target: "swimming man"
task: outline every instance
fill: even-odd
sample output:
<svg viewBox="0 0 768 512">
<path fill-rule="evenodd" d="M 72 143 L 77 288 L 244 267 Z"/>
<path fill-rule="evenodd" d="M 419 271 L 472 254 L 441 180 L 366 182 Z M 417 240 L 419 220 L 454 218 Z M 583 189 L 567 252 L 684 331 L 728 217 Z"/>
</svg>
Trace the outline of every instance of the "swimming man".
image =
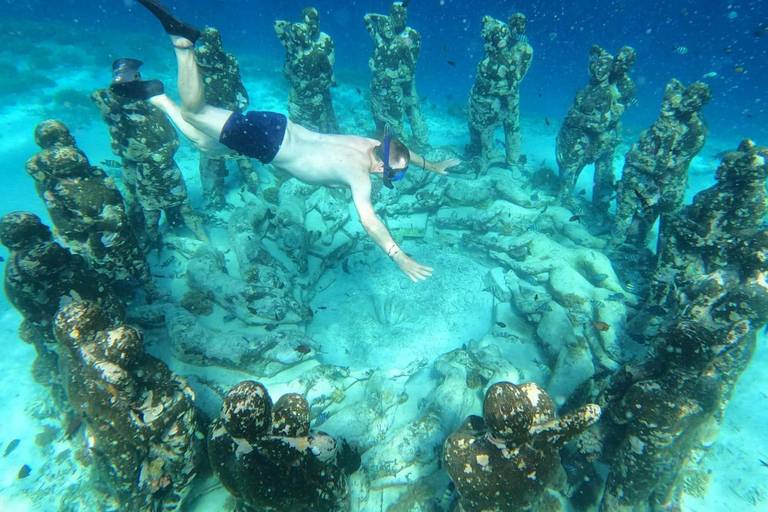
<svg viewBox="0 0 768 512">
<path fill-rule="evenodd" d="M 162 83 L 156 80 L 142 81 L 137 68 L 116 67 L 112 87 L 116 94 L 134 100 L 145 99 L 165 112 L 183 133 L 202 151 L 217 154 L 233 151 L 270 164 L 307 184 L 338 188 L 349 188 L 363 227 L 368 234 L 414 283 L 432 275 L 433 268 L 419 264 L 402 251 L 375 212 L 371 200 L 371 175 L 380 175 L 386 186 L 392 188 L 391 182 L 401 179 L 411 159 L 421 162 L 423 168 L 439 174 L 447 174 L 446 169 L 459 164 L 457 159 L 431 162 L 410 151 L 397 138 L 386 136 L 383 142 L 365 137 L 315 133 L 289 121 L 284 115 L 273 112 L 250 112 L 243 114 L 207 105 L 204 98 L 204 86 L 199 76 L 193 49 L 200 32 L 196 28 L 177 19 L 157 0 L 137 0 L 159 19 L 171 39 L 177 59 L 180 107 L 164 94 Z"/>
</svg>

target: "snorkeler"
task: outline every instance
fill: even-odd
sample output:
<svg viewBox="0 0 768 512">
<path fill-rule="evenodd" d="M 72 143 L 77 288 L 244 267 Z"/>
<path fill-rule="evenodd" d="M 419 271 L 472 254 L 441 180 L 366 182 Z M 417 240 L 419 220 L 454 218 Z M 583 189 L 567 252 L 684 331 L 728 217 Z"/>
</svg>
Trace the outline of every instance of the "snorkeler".
<svg viewBox="0 0 768 512">
<path fill-rule="evenodd" d="M 411 151 L 399 140 L 386 134 L 382 141 L 356 136 L 315 133 L 291 122 L 283 115 L 275 112 L 253 111 L 243 114 L 207 105 L 193 50 L 194 44 L 200 33 L 196 28 L 179 20 L 156 0 L 136 0 L 156 16 L 171 38 L 178 64 L 178 86 L 181 106 L 177 105 L 163 93 L 162 83 L 156 80 L 142 81 L 137 69 L 116 70 L 111 88 L 115 94 L 131 100 L 146 100 L 162 110 L 201 151 L 217 154 L 233 151 L 272 165 L 305 183 L 335 188 L 349 188 L 363 227 L 376 244 L 386 253 L 413 282 L 431 277 L 433 269 L 418 263 L 402 251 L 375 212 L 371 200 L 371 175 L 379 175 L 387 187 L 392 188 L 392 182 L 402 178 L 411 159 L 421 163 L 423 168 L 439 174 L 447 174 L 446 169 L 459 164 L 457 159 L 431 162 Z"/>
</svg>

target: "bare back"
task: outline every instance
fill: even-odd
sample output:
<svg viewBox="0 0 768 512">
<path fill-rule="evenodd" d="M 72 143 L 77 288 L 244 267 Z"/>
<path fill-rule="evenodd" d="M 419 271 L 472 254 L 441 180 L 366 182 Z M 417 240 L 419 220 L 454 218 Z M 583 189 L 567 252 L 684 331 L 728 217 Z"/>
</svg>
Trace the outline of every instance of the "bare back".
<svg viewBox="0 0 768 512">
<path fill-rule="evenodd" d="M 372 163 L 371 150 L 378 144 L 377 140 L 356 136 L 316 133 L 289 121 L 280 150 L 270 164 L 307 184 L 338 188 L 357 188 L 363 180 L 369 183 Z"/>
</svg>

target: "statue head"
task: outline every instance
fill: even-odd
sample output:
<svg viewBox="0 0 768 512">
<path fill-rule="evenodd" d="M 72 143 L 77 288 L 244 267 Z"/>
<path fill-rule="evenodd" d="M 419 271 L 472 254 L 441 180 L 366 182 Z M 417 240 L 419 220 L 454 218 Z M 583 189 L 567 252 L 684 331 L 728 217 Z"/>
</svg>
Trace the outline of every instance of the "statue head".
<svg viewBox="0 0 768 512">
<path fill-rule="evenodd" d="M 527 25 L 527 20 L 526 16 L 521 13 L 515 13 L 510 16 L 508 23 L 509 28 L 512 34 L 520 34 L 524 33 Z"/>
<path fill-rule="evenodd" d="M 702 82 L 696 81 L 684 90 L 680 107 L 681 112 L 692 112 L 701 110 L 704 105 L 710 101 L 712 94 L 710 87 Z"/>
<path fill-rule="evenodd" d="M 407 21 L 407 9 L 403 2 L 396 2 L 392 4 L 390 11 L 390 15 L 392 22 L 392 28 L 394 33 L 398 34 L 404 31 L 406 27 Z"/>
<path fill-rule="evenodd" d="M 593 82 L 600 83 L 605 82 L 608 78 L 612 70 L 613 58 L 610 54 L 597 45 L 593 45 L 590 51 L 590 59 L 589 70 L 591 79 Z"/>
<path fill-rule="evenodd" d="M 500 21 L 489 16 L 483 16 L 483 22 L 482 35 L 486 42 L 485 47 L 486 52 L 492 53 L 507 46 L 509 41 L 510 33 L 509 27 Z"/>
<path fill-rule="evenodd" d="M 613 60 L 612 73 L 627 73 L 634 65 L 636 58 L 636 51 L 631 47 L 625 46 L 620 48 Z"/>
<path fill-rule="evenodd" d="M 319 27 L 319 16 L 318 11 L 314 8 L 310 7 L 306 8 L 302 11 L 302 19 L 307 28 L 309 37 L 313 39 L 318 38 L 320 30 Z"/>
</svg>

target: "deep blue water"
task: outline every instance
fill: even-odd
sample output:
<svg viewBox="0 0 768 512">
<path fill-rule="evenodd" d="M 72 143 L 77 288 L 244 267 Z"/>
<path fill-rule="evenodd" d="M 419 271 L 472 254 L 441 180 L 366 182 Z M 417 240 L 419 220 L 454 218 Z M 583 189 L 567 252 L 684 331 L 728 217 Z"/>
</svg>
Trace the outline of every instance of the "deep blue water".
<svg viewBox="0 0 768 512">
<path fill-rule="evenodd" d="M 676 0 L 663 2 L 597 0 L 530 2 L 412 0 L 409 7 L 409 24 L 422 34 L 423 47 L 417 75 L 419 93 L 438 105 L 465 102 L 474 79 L 475 67 L 482 56 L 481 17 L 487 14 L 504 20 L 518 9 L 529 18 L 527 34 L 535 53 L 531 69 L 522 86 L 521 111 L 526 115 L 563 119 L 576 91 L 587 83 L 588 49 L 597 43 L 613 54 L 622 44 L 635 47 L 638 57 L 632 76 L 638 86 L 639 107 L 628 110 L 623 123 L 634 133 L 650 125 L 657 116 L 665 84 L 673 77 L 687 85 L 713 71 L 718 76 L 704 80 L 712 86 L 715 96 L 705 110 L 713 138 L 733 145 L 746 136 L 761 144 L 768 143 L 765 87 L 768 83 L 768 66 L 762 65 L 768 55 L 768 3 L 754 0 L 740 2 Z M 207 24 L 219 28 L 225 39 L 225 47 L 240 57 L 253 54 L 280 62 L 284 54 L 271 27 L 274 19 L 297 20 L 306 2 L 267 2 L 259 0 L 168 1 L 168 5 L 177 7 L 181 18 L 202 26 Z M 118 43 L 125 32 L 142 32 L 159 37 L 162 33 L 155 19 L 130 0 L 75 1 L 71 0 L 14 2 L 6 0 L 0 4 L 2 18 L 74 23 L 82 32 L 82 45 Z M 390 2 L 337 2 L 330 0 L 315 0 L 312 4 L 321 14 L 321 28 L 335 39 L 337 55 L 337 77 L 353 77 L 365 86 L 369 77 L 367 62 L 372 45 L 361 19 L 366 12 L 388 12 Z M 101 34 L 95 39 L 87 37 L 94 29 Z M 674 51 L 678 47 L 688 48 L 684 55 Z"/>
</svg>

